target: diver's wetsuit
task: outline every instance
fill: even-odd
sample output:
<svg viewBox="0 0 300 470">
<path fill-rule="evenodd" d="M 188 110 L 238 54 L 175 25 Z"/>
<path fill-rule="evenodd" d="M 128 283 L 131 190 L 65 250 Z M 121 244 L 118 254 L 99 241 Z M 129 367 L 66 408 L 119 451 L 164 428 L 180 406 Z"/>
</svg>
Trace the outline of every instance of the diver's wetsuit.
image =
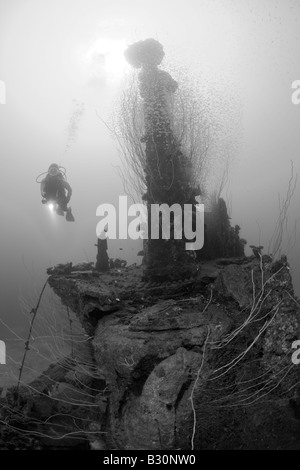
<svg viewBox="0 0 300 470">
<path fill-rule="evenodd" d="M 67 205 L 70 200 L 72 192 L 71 186 L 69 184 L 63 177 L 61 173 L 55 176 L 48 175 L 42 180 L 41 185 L 41 193 L 43 197 L 47 200 L 52 200 L 56 202 L 62 211 L 68 211 Z M 67 195 L 65 194 L 67 190 Z"/>
</svg>

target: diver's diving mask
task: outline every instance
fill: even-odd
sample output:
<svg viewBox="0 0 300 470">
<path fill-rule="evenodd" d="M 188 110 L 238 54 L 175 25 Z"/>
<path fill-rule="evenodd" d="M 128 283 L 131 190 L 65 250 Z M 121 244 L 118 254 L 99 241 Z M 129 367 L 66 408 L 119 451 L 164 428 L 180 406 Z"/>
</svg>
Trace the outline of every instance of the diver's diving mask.
<svg viewBox="0 0 300 470">
<path fill-rule="evenodd" d="M 59 169 L 56 167 L 52 167 L 48 170 L 48 174 L 51 176 L 57 176 L 59 173 Z"/>
</svg>

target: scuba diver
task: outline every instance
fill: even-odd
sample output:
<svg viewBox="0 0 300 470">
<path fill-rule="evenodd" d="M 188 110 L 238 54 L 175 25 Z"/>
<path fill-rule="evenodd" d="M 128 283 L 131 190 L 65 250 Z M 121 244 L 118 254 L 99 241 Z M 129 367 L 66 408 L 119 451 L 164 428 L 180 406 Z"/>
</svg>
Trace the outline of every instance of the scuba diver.
<svg viewBox="0 0 300 470">
<path fill-rule="evenodd" d="M 66 213 L 65 217 L 67 221 L 75 221 L 70 206 L 68 209 L 67 204 L 69 203 L 72 193 L 72 189 L 68 182 L 66 181 L 65 177 L 65 173 L 61 167 L 55 163 L 54 163 L 49 166 L 47 174 L 40 183 L 40 187 L 42 198 L 43 196 L 42 203 L 44 204 L 49 203 L 54 205 L 56 213 L 62 216 Z"/>
</svg>

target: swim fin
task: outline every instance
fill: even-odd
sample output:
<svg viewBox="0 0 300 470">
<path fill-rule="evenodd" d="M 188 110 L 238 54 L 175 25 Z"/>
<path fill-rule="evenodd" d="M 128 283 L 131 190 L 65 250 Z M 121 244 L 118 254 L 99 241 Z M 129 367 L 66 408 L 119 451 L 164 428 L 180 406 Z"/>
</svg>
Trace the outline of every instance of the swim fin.
<svg viewBox="0 0 300 470">
<path fill-rule="evenodd" d="M 64 216 L 64 213 L 62 209 L 59 208 L 57 209 L 56 210 L 57 215 L 62 216 Z"/>
<path fill-rule="evenodd" d="M 71 208 L 69 208 L 66 213 L 66 218 L 65 216 L 66 221 L 75 221 L 75 219 L 71 211 Z"/>
</svg>

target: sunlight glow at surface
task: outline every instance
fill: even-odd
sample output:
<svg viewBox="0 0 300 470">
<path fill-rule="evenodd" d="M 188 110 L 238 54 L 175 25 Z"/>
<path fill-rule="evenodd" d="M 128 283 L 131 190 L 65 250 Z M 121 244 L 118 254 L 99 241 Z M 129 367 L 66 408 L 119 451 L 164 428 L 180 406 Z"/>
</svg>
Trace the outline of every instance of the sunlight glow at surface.
<svg viewBox="0 0 300 470">
<path fill-rule="evenodd" d="M 88 75 L 92 78 L 102 78 L 116 82 L 122 78 L 128 66 L 124 57 L 124 52 L 127 46 L 125 41 L 121 40 L 106 38 L 99 38 L 86 49 L 81 49 L 82 61 Z"/>
<path fill-rule="evenodd" d="M 53 203 L 49 203 L 48 206 L 50 211 L 53 212 L 54 210 L 54 204 Z"/>
</svg>

